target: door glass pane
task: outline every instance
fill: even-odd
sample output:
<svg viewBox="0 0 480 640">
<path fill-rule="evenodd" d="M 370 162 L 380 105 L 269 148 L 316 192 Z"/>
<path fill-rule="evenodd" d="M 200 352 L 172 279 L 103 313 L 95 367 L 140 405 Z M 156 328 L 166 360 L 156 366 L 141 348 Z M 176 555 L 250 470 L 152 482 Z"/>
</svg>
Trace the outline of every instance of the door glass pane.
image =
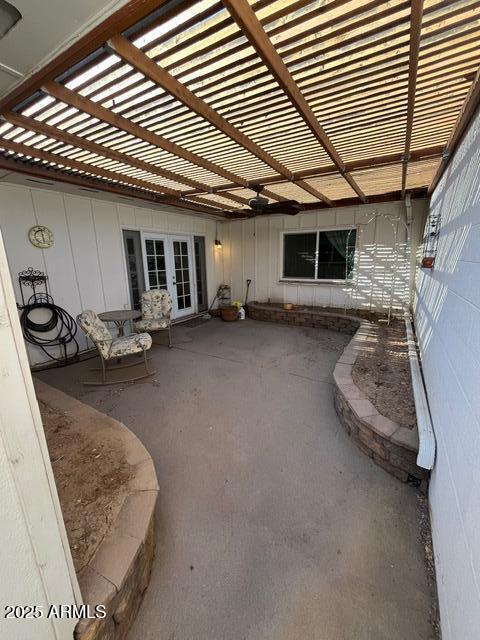
<svg viewBox="0 0 480 640">
<path fill-rule="evenodd" d="M 191 307 L 190 286 L 189 258 L 188 249 L 188 243 L 185 241 L 173 241 L 173 248 L 175 268 L 176 291 L 177 301 L 177 306 L 180 311 Z"/>
<path fill-rule="evenodd" d="M 167 289 L 165 265 L 165 250 L 163 240 L 145 240 L 145 246 L 147 254 L 147 266 L 149 282 L 149 288 L 152 289 Z"/>
</svg>

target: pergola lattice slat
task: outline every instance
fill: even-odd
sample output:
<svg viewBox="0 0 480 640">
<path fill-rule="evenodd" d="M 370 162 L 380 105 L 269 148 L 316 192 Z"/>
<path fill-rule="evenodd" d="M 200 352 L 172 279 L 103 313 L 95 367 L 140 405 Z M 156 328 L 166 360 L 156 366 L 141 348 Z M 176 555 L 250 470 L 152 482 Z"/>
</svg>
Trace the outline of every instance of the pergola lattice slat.
<svg viewBox="0 0 480 640">
<path fill-rule="evenodd" d="M 114 50 L 121 57 L 135 69 L 139 71 L 186 106 L 192 111 L 196 113 L 237 143 L 288 180 L 293 181 L 293 175 L 291 171 L 230 123 L 191 91 L 122 36 L 115 36 L 110 39 L 109 44 Z M 332 204 L 328 198 L 302 181 L 299 186 L 311 194 L 328 204 Z"/>
<path fill-rule="evenodd" d="M 345 168 L 345 165 L 328 136 L 321 126 L 297 85 L 288 69 L 267 35 L 250 6 L 246 0 L 222 0 L 223 4 L 234 18 L 249 41 L 284 91 L 313 134 L 319 141 L 344 178 L 360 198 L 362 202 L 366 202 L 366 196 Z"/>
<path fill-rule="evenodd" d="M 247 180 L 230 172 L 215 164 L 144 128 L 98 104 L 55 82 L 48 82 L 41 88 L 48 94 L 63 102 L 100 120 L 106 122 L 112 126 L 166 151 L 195 165 L 200 166 L 214 174 L 221 176 L 238 185 L 249 188 L 249 184 Z"/>
<path fill-rule="evenodd" d="M 47 177 L 104 190 L 223 216 L 248 203 L 250 191 L 262 185 L 264 195 L 278 202 L 294 196 L 303 208 L 335 206 L 396 197 L 433 189 L 480 100 L 478 69 L 480 62 L 480 0 L 422 0 L 392 0 L 387 5 L 379 0 L 326 0 L 320 5 L 310 0 L 231 0 L 166 2 L 161 0 L 132 0 L 0 101 L 2 148 L 22 143 L 29 153 L 4 151 L 0 157 L 0 164 Z"/>
</svg>

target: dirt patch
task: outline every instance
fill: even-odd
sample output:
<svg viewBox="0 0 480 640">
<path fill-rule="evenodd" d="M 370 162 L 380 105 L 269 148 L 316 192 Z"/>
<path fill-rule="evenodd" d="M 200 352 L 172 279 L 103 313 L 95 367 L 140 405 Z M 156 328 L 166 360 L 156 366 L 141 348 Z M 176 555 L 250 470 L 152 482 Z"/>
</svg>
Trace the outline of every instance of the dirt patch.
<svg viewBox="0 0 480 640">
<path fill-rule="evenodd" d="M 49 452 L 76 572 L 78 572 L 86 565 L 93 555 L 114 521 L 122 505 L 127 492 L 127 484 L 131 476 L 131 468 L 125 460 L 122 447 L 115 439 L 104 432 L 90 432 L 87 424 L 76 423 L 63 413 L 40 402 L 40 408 Z"/>
<path fill-rule="evenodd" d="M 367 342 L 367 348 L 360 353 L 353 368 L 352 374 L 354 382 L 365 394 L 381 414 L 407 428 L 413 428 L 416 423 L 416 415 L 412 387 L 407 341 L 404 322 L 399 320 L 393 320 L 389 327 L 385 324 L 374 324 Z"/>
<path fill-rule="evenodd" d="M 433 633 L 432 640 L 441 640 L 441 634 L 439 608 L 437 586 L 431 527 L 428 504 L 428 500 L 423 494 L 417 494 L 420 525 L 420 538 L 424 551 L 424 558 L 428 582 L 431 595 L 430 621 L 432 626 Z"/>
</svg>

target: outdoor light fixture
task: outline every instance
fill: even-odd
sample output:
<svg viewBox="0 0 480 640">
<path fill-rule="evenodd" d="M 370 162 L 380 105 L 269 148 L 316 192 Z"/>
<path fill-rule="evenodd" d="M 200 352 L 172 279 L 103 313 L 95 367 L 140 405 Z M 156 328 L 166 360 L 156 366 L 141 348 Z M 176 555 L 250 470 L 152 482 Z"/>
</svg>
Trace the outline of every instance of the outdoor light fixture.
<svg viewBox="0 0 480 640">
<path fill-rule="evenodd" d="M 218 237 L 218 222 L 216 222 L 216 228 L 215 241 L 214 243 L 216 248 L 222 248 L 222 243 Z"/>
</svg>

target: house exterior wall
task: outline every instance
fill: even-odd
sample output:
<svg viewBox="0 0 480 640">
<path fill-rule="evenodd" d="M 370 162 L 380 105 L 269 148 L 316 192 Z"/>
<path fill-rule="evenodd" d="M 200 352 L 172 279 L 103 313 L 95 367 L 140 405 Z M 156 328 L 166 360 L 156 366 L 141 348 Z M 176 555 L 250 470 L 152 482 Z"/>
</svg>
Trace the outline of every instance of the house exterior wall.
<svg viewBox="0 0 480 640">
<path fill-rule="evenodd" d="M 472 640 L 478 638 L 480 626 L 480 385 L 480 115 L 477 114 L 431 198 L 431 211 L 441 215 L 438 248 L 434 269 L 418 271 L 416 291 L 416 325 L 422 357 L 422 362 L 437 443 L 437 457 L 430 484 L 432 526 L 442 627 L 443 640 Z"/>
<path fill-rule="evenodd" d="M 350 302 L 349 306 L 381 311 L 388 308 L 393 285 L 393 306 L 398 309 L 409 303 L 410 292 L 414 273 L 415 254 L 423 229 L 426 212 L 426 200 L 414 200 L 412 204 L 413 222 L 411 228 L 411 244 L 407 247 L 405 226 L 399 221 L 394 221 L 398 242 L 395 256 L 394 230 L 386 215 L 405 221 L 406 215 L 405 204 L 399 202 L 344 208 L 334 208 L 302 213 L 295 216 L 260 216 L 256 218 L 223 224 L 220 233 L 224 248 L 224 270 L 226 282 L 231 285 L 233 299 L 244 299 L 247 278 L 252 280 L 249 296 L 250 300 L 281 302 L 319 306 L 343 307 L 348 297 Z M 341 284 L 288 283 L 280 282 L 281 270 L 281 232 L 291 230 L 307 230 L 344 228 L 357 227 L 358 240 L 355 264 L 356 274 L 349 285 Z M 383 215 L 367 225 L 375 211 Z"/>
<path fill-rule="evenodd" d="M 0 338 L 1 370 L 0 405 L 0 549 L 1 570 L 0 591 L 1 614 L 0 619 L 0 637 L 11 640 L 23 640 L 34 637 L 38 640 L 66 640 L 72 637 L 76 620 L 47 619 L 48 607 L 52 604 L 81 604 L 81 597 L 73 565 L 39 412 L 17 315 L 7 262 L 0 233 Z M 20 612 L 17 618 L 7 619 L 5 607 L 10 606 L 37 605 L 43 614 L 39 619 L 23 619 Z"/>
<path fill-rule="evenodd" d="M 186 215 L 167 210 L 155 210 L 126 205 L 100 199 L 76 196 L 52 190 L 0 183 L 0 228 L 3 234 L 17 302 L 22 303 L 16 275 L 29 266 L 47 273 L 49 280 L 49 288 L 56 304 L 65 309 L 74 317 L 82 310 L 90 308 L 98 312 L 115 309 L 131 308 L 122 236 L 122 228 L 168 233 L 205 235 L 207 268 L 208 300 L 213 298 L 216 288 L 223 276 L 221 254 L 214 249 L 215 222 L 198 214 Z M 28 231 L 34 224 L 44 224 L 53 231 L 55 238 L 54 246 L 44 250 L 34 247 L 28 240 Z M 46 356 L 35 346 L 27 345 L 31 365 L 46 361 Z M 86 348 L 87 344 L 81 330 L 77 335 L 81 348 Z"/>
</svg>

